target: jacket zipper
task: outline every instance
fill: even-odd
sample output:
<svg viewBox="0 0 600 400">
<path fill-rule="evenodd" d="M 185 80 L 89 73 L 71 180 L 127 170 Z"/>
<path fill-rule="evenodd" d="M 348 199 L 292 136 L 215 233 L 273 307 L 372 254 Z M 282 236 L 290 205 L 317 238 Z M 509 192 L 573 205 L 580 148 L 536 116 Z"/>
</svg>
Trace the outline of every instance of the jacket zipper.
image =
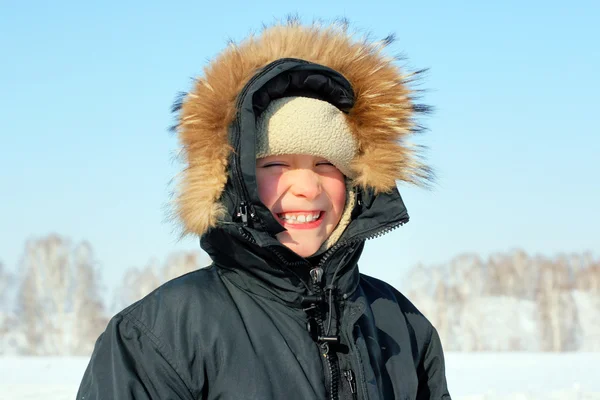
<svg viewBox="0 0 600 400">
<path fill-rule="evenodd" d="M 338 357 L 335 351 L 330 354 L 329 343 L 339 343 L 339 335 L 335 337 L 329 336 L 331 327 L 331 314 L 333 305 L 330 305 L 330 309 L 328 317 L 327 331 L 325 331 L 321 309 L 318 306 L 315 311 L 315 319 L 319 328 L 319 334 L 318 341 L 323 356 L 327 363 L 330 380 L 329 390 L 331 400 L 338 400 L 338 384 L 341 380 Z M 406 218 L 400 221 L 383 227 L 345 241 L 337 243 L 330 249 L 325 254 L 317 267 L 313 268 L 310 272 L 313 291 L 318 297 L 323 295 L 321 284 L 323 273 L 323 267 L 329 258 L 342 247 L 365 240 L 369 240 L 383 235 L 403 225 L 406 221 Z M 357 385 L 353 370 L 346 370 L 343 374 L 349 384 L 353 399 L 357 399 Z M 332 278 L 331 287 L 335 283 L 335 279 L 339 270 L 343 263 L 341 261 Z M 334 301 L 330 291 L 330 299 L 327 303 Z"/>
<path fill-rule="evenodd" d="M 405 224 L 406 218 L 400 221 L 386 226 L 382 228 L 372 230 L 366 233 L 344 241 L 336 243 L 333 247 L 326 252 L 320 262 L 317 268 L 323 270 L 324 265 L 327 261 L 336 251 L 345 246 L 365 240 L 369 240 L 383 235 Z M 332 280 L 329 286 L 331 291 L 335 282 L 339 269 L 343 266 L 343 262 L 340 262 L 333 275 Z M 329 335 L 331 325 L 331 321 L 329 321 L 325 335 Z M 329 313 L 329 319 L 331 319 L 331 313 Z"/>
<path fill-rule="evenodd" d="M 348 382 L 352 396 L 352 400 L 357 400 L 357 390 L 355 378 L 353 371 L 351 369 L 350 370 L 346 370 L 343 374 L 346 379 Z"/>
<path fill-rule="evenodd" d="M 323 301 L 320 301 L 315 307 L 313 303 L 314 315 L 314 319 L 318 327 L 317 338 L 317 343 L 319 347 L 320 353 L 325 362 L 327 374 L 326 379 L 326 386 L 329 390 L 329 400 L 338 400 L 337 396 L 339 376 L 336 370 L 337 366 L 337 356 L 335 352 L 330 352 L 330 343 L 335 342 L 334 338 L 327 337 L 323 335 L 325 330 L 323 320 L 323 316 L 321 308 Z M 311 284 L 311 288 L 316 298 L 322 298 L 323 296 L 321 285 L 323 273 L 323 268 L 316 267 L 310 270 Z"/>
<path fill-rule="evenodd" d="M 364 234 L 344 241 L 336 243 L 333 247 L 326 252 L 318 265 L 322 268 L 329 258 L 340 248 L 347 245 L 361 241 L 366 240 L 370 240 L 384 235 L 405 224 L 407 220 L 402 220 L 393 224 L 385 226 L 382 228 L 373 230 Z M 334 274 L 333 281 L 336 275 Z"/>
</svg>

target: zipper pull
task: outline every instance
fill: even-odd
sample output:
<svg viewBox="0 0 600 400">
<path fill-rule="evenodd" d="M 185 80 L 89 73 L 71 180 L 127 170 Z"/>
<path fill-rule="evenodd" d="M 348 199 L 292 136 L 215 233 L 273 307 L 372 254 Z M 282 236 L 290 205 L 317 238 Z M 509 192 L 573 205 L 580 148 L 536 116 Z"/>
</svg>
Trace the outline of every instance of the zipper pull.
<svg viewBox="0 0 600 400">
<path fill-rule="evenodd" d="M 357 391 L 355 377 L 354 379 L 354 374 L 352 370 L 346 370 L 345 372 L 344 370 L 344 375 L 350 386 L 350 389 L 352 394 L 356 394 Z"/>
<path fill-rule="evenodd" d="M 320 284 L 323 276 L 323 269 L 320 267 L 315 267 L 309 271 L 310 276 L 313 284 Z"/>
<path fill-rule="evenodd" d="M 320 345 L 322 352 L 323 357 L 326 358 L 328 357 L 329 351 L 330 349 L 328 343 L 324 342 L 325 343 L 321 343 Z"/>
<path fill-rule="evenodd" d="M 248 208 L 246 203 L 245 202 L 241 202 L 239 207 L 238 210 L 237 216 L 240 217 L 244 226 L 248 226 Z"/>
<path fill-rule="evenodd" d="M 341 341 L 340 340 L 338 336 L 321 336 L 319 335 L 317 339 L 320 343 L 328 343 L 337 344 Z"/>
</svg>

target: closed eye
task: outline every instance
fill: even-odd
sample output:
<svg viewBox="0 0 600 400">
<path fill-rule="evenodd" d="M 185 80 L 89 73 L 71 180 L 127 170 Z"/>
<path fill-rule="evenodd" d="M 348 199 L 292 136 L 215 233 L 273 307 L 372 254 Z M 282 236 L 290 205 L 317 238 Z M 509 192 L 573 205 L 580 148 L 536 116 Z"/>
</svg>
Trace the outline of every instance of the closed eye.
<svg viewBox="0 0 600 400">
<path fill-rule="evenodd" d="M 287 164 L 279 162 L 271 162 L 273 163 L 268 163 L 264 165 L 262 165 L 262 168 L 274 167 L 279 166 L 286 166 Z"/>
</svg>

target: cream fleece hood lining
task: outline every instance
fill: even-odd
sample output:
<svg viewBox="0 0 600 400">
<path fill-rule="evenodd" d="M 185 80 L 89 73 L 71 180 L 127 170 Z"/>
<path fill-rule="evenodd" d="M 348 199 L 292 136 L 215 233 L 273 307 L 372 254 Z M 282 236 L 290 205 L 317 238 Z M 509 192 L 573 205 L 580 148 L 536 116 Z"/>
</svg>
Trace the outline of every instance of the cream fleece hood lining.
<svg viewBox="0 0 600 400">
<path fill-rule="evenodd" d="M 343 113 L 338 109 L 326 101 L 304 97 L 286 97 L 272 101 L 257 121 L 256 138 L 257 147 L 256 152 L 256 158 L 260 158 L 273 155 L 294 154 L 305 154 L 322 157 L 333 163 L 346 177 L 353 178 L 354 172 L 351 168 L 351 164 L 358 151 L 358 145 L 347 122 Z"/>
</svg>

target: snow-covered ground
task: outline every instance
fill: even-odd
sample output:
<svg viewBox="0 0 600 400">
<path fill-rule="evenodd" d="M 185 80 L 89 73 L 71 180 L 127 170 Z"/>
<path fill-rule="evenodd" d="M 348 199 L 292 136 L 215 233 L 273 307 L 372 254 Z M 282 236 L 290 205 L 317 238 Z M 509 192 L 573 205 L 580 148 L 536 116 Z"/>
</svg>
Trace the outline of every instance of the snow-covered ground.
<svg viewBox="0 0 600 400">
<path fill-rule="evenodd" d="M 451 395 L 456 399 L 509 399 L 513 400 L 528 399 L 600 399 L 600 353 L 447 353 L 446 358 L 447 378 Z"/>
<path fill-rule="evenodd" d="M 521 400 L 528 399 L 583 400 L 600 399 L 600 353 L 566 353 L 560 354 L 538 353 L 447 353 L 446 358 L 448 383 L 453 399 L 484 400 Z M 29 400 L 36 399 L 53 400 L 74 399 L 82 375 L 88 362 L 87 358 L 13 357 L 0 357 L 0 400 Z"/>
</svg>

